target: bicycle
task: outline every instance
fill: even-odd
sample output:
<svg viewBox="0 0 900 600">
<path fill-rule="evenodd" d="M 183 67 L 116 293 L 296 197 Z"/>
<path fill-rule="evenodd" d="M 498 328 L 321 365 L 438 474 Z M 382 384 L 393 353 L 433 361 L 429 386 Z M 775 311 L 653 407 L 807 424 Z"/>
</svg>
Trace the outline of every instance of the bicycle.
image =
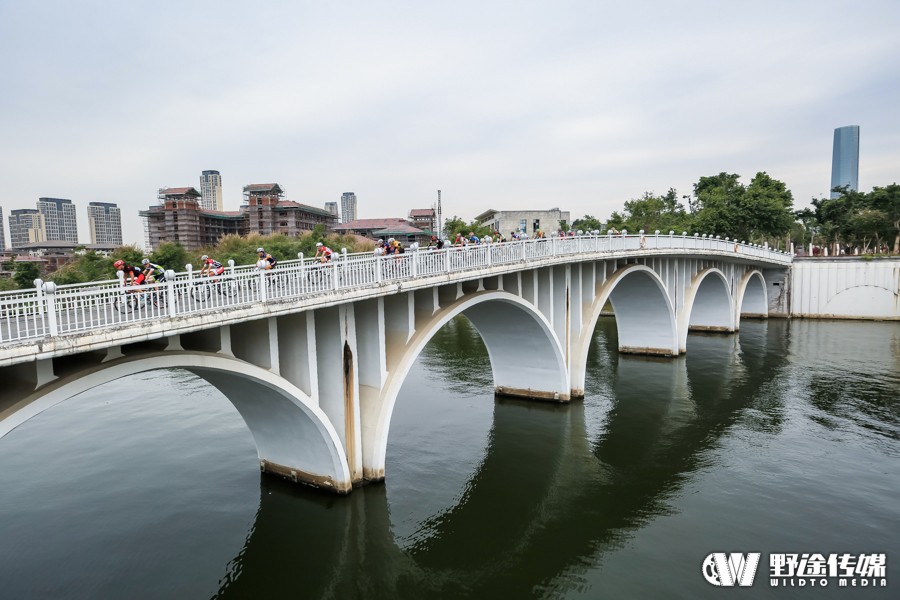
<svg viewBox="0 0 900 600">
<path fill-rule="evenodd" d="M 332 274 L 331 270 L 334 265 L 330 262 L 327 262 L 310 265 L 306 270 L 306 280 L 309 287 L 313 289 L 322 289 L 328 287 L 332 279 Z"/>
<path fill-rule="evenodd" d="M 190 294 L 193 299 L 198 302 L 204 302 L 208 300 L 211 294 L 212 288 L 221 295 L 227 298 L 231 298 L 237 294 L 237 284 L 234 280 L 228 279 L 220 279 L 214 276 L 208 276 L 194 281 Z"/>
<path fill-rule="evenodd" d="M 156 287 L 154 290 L 142 290 L 138 289 L 130 290 L 123 290 L 112 300 L 112 304 L 115 309 L 121 313 L 126 314 L 148 308 L 148 302 L 157 308 L 163 309 L 166 305 L 167 297 L 164 289 Z"/>
</svg>

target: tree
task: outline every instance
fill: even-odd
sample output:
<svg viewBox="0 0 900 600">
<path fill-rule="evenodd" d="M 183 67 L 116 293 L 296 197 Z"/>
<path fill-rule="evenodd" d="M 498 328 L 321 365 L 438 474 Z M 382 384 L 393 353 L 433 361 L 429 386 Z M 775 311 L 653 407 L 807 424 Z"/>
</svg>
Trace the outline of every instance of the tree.
<svg viewBox="0 0 900 600">
<path fill-rule="evenodd" d="M 113 260 L 95 252 L 86 252 L 65 265 L 49 276 L 49 279 L 60 285 L 115 279 L 115 270 L 113 266 Z"/>
<path fill-rule="evenodd" d="M 480 238 L 495 233 L 489 225 L 482 225 L 475 219 L 468 223 L 456 215 L 450 219 L 445 220 L 444 225 L 444 236 L 448 239 L 454 239 L 457 233 L 461 233 L 463 236 L 467 236 L 471 231 Z"/>
<path fill-rule="evenodd" d="M 449 239 L 453 239 L 457 233 L 465 233 L 466 225 L 465 221 L 454 214 L 453 218 L 445 219 L 442 233 L 445 238 Z"/>
<path fill-rule="evenodd" d="M 591 215 L 586 215 L 581 218 L 577 219 L 572 222 L 572 228 L 576 230 L 582 230 L 586 232 L 595 231 L 602 231 L 604 227 L 602 223 L 596 218 Z"/>
<path fill-rule="evenodd" d="M 638 199 L 633 199 L 625 202 L 623 213 L 613 212 L 607 223 L 608 227 L 635 232 L 642 230 L 646 232 L 652 232 L 658 230 L 665 232 L 672 230 L 677 232 L 690 231 L 691 215 L 685 211 L 683 206 L 678 200 L 678 195 L 675 189 L 670 189 L 664 196 L 657 196 L 647 191 Z"/>
<path fill-rule="evenodd" d="M 169 269 L 179 272 L 183 271 L 187 263 L 191 262 L 191 258 L 187 251 L 178 243 L 168 242 L 163 242 L 150 254 L 149 259 L 153 262 Z"/>
<path fill-rule="evenodd" d="M 141 261 L 144 256 L 143 250 L 133 245 L 124 245 L 115 249 L 111 254 L 111 258 L 114 260 L 123 260 L 126 264 L 135 265 L 140 265 Z"/>
<path fill-rule="evenodd" d="M 697 211 L 695 217 L 695 227 L 702 232 L 757 242 L 781 238 L 789 232 L 794 221 L 792 210 L 792 195 L 783 182 L 774 179 L 764 172 L 758 172 L 747 188 L 738 182 L 740 175 L 723 172 L 715 176 L 702 177 L 694 187 Z"/>
<path fill-rule="evenodd" d="M 15 262 L 13 279 L 19 289 L 26 289 L 34 287 L 34 280 L 39 278 L 41 274 L 39 264 L 29 261 L 17 261 Z"/>
<path fill-rule="evenodd" d="M 900 253 L 900 185 L 894 183 L 883 188 L 878 187 L 874 187 L 870 195 L 871 204 L 872 208 L 881 211 L 885 216 L 889 225 L 888 230 L 894 237 L 893 248 L 892 250 L 894 254 Z"/>
<path fill-rule="evenodd" d="M 783 182 L 774 179 L 764 172 L 758 172 L 747 188 L 742 199 L 742 210 L 747 214 L 749 222 L 754 234 L 769 238 L 776 238 L 784 236 L 789 232 L 794 221 L 792 210 L 793 200 L 792 195 Z"/>
</svg>

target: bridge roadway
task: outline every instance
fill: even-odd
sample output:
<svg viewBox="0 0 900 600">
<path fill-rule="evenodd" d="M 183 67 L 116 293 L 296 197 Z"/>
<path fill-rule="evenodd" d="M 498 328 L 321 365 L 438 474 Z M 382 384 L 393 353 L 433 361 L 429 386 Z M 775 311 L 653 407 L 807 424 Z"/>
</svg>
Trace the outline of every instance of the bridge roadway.
<svg viewBox="0 0 900 600">
<path fill-rule="evenodd" d="M 0 437 L 33 416 L 77 393 L 137 371 L 180 367 L 201 376 L 224 393 L 241 413 L 256 441 L 261 470 L 344 493 L 357 483 L 382 480 L 391 411 L 405 376 L 431 336 L 455 315 L 464 314 L 479 332 L 488 348 L 497 394 L 563 402 L 583 395 L 587 353 L 595 323 L 607 301 L 615 308 L 620 352 L 675 356 L 685 351 L 688 329 L 734 333 L 742 316 L 767 317 L 771 293 L 792 261 L 789 255 L 761 247 L 701 236 L 643 235 L 635 236 L 582 236 L 409 252 L 401 256 L 342 255 L 325 268 L 303 260 L 285 262 L 273 273 L 258 272 L 251 266 L 233 267 L 215 284 L 192 273 L 169 273 L 165 284 L 133 288 L 116 281 L 70 286 L 39 282 L 36 290 L 0 294 Z"/>
</svg>

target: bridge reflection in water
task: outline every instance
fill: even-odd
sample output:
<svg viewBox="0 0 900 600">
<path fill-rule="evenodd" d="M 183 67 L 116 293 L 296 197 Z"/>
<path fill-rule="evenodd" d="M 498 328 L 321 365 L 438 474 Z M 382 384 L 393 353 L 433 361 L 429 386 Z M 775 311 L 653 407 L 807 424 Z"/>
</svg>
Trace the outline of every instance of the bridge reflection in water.
<svg viewBox="0 0 900 600">
<path fill-rule="evenodd" d="M 692 335 L 687 344 L 701 350 L 673 360 L 619 356 L 614 323 L 602 322 L 588 358 L 588 394 L 597 401 L 560 406 L 496 400 L 485 454 L 453 507 L 427 519 L 415 540 L 398 541 L 389 509 L 390 477 L 385 486 L 368 486 L 343 499 L 317 493 L 263 477 L 259 512 L 242 550 L 229 565 L 216 598 L 250 598 L 264 590 L 267 596 L 336 597 L 458 597 L 469 596 L 530 597 L 577 589 L 581 572 L 602 561 L 604 553 L 620 547 L 634 530 L 670 510 L 667 501 L 694 472 L 705 467 L 709 451 L 775 375 L 787 348 L 786 321 L 771 321 L 742 329 L 739 336 Z M 452 377 L 465 383 L 488 359 L 465 320 L 456 320 L 431 343 Z M 405 410 L 402 399 L 396 412 Z"/>
</svg>

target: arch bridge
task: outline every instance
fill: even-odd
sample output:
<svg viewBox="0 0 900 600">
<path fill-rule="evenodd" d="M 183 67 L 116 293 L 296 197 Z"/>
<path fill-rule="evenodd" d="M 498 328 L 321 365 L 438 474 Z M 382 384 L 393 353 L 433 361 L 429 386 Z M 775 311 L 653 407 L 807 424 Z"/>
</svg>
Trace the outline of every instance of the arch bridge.
<svg viewBox="0 0 900 600">
<path fill-rule="evenodd" d="M 497 394 L 558 402 L 583 397 L 588 348 L 597 319 L 611 306 L 617 323 L 620 352 L 672 356 L 686 352 L 688 331 L 735 333 L 742 317 L 766 318 L 770 303 L 768 282 L 782 279 L 792 257 L 777 251 L 718 238 L 670 236 L 583 236 L 410 252 L 399 256 L 343 255 L 325 266 L 299 258 L 270 273 L 234 266 L 217 281 L 169 272 L 166 282 L 137 288 L 114 282 L 62 287 L 38 281 L 35 291 L 0 294 L 0 437 L 42 411 L 82 391 L 137 372 L 181 367 L 207 380 L 233 403 L 253 434 L 262 471 L 346 494 L 357 484 L 384 479 L 387 442 L 394 402 L 408 372 L 430 338 L 450 319 L 464 314 L 479 332 L 487 348 Z"/>
</svg>

